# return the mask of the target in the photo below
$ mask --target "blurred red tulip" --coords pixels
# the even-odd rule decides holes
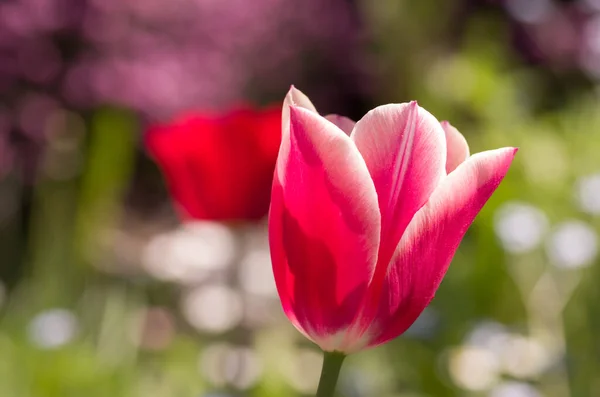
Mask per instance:
[[[164,174],[169,189],[183,217],[187,219],[236,220],[257,220],[265,216],[268,210],[273,172],[281,138],[281,107],[257,110],[247,107],[218,115],[193,114],[182,117],[170,123],[151,127],[146,136],[146,146]]]

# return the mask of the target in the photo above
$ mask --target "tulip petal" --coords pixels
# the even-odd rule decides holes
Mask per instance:
[[[296,106],[304,108],[316,113],[318,112],[308,97],[303,93],[292,85],[286,96],[284,100],[282,111],[282,129],[283,135],[289,134],[290,122],[290,106]]]
[[[379,345],[403,333],[416,319],[432,299],[464,235],[478,213],[496,189],[506,174],[517,150],[516,148],[504,148],[475,154],[460,165],[440,183],[428,202],[416,215],[410,224],[397,249],[388,275],[385,281],[377,319],[367,332],[374,337],[371,346]]]
[[[334,114],[330,114],[325,116],[325,118],[337,126],[348,135],[350,136],[353,129],[356,123],[352,120],[346,117],[340,115]]]
[[[350,349],[354,348],[352,339],[361,338],[377,313],[377,306],[390,262],[400,239],[414,215],[427,201],[445,173],[446,152],[444,132],[438,120],[415,102],[403,104],[393,104],[377,107],[366,114],[356,125],[351,136],[365,160],[376,189],[381,217],[381,233],[376,270],[371,281],[360,311],[356,317],[349,337],[344,343]]]
[[[442,121],[441,124],[445,132],[447,149],[446,170],[447,174],[451,173],[454,169],[469,157],[469,147],[467,141],[461,133],[447,121]]]
[[[212,138],[218,127],[215,121],[202,117],[192,116],[175,122],[171,125],[155,125],[150,128],[145,135],[145,146],[154,160],[160,167],[177,208],[184,219],[199,219],[210,218],[213,213],[214,205],[210,202],[210,198],[202,194],[202,189],[208,178],[202,167],[202,163],[189,161],[195,158],[205,158],[204,147],[208,146],[205,141],[199,139],[207,136]],[[190,134],[188,130],[201,130],[206,135]]]
[[[278,157],[282,157],[286,158],[289,156],[290,144],[290,107],[293,106],[301,107],[309,110],[315,113],[317,113],[316,109],[308,97],[303,93],[292,85],[289,90],[284,99],[282,109],[282,137]]]
[[[290,110],[289,152],[279,157],[274,178],[269,223],[270,246],[276,283],[284,310],[294,325],[324,349],[336,349],[330,337],[348,325],[354,317],[375,267],[380,230],[380,216],[377,206],[377,195],[365,163],[351,139],[336,126],[317,114],[303,108],[292,106]]]
[[[388,262],[401,236],[416,212],[424,205],[444,174],[446,151],[444,133],[439,122],[428,112],[418,106],[416,102],[405,104],[395,104],[380,106],[367,113],[356,125],[351,136],[365,160],[377,192],[382,221],[382,251],[388,252],[380,252],[380,261]]]
[[[168,123],[152,125],[145,135],[145,146],[160,168],[177,209],[183,219],[242,220],[262,219],[266,214],[269,206],[273,172],[280,144],[281,128],[281,111],[280,107],[260,109],[241,107],[219,114],[193,113],[181,116]]]

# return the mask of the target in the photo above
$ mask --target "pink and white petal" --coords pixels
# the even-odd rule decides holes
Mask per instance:
[[[292,85],[289,90],[284,99],[282,107],[282,137],[278,157],[286,157],[289,155],[290,145],[290,107],[293,106],[302,107],[316,113],[318,112],[308,97],[303,93]]]
[[[454,169],[468,158],[470,154],[468,143],[462,134],[447,121],[442,121],[441,124],[445,132],[447,149],[446,172],[451,173]]]
[[[312,111],[292,106],[290,113],[290,149],[287,155],[279,157],[274,179],[269,224],[269,232],[274,274],[284,310],[292,322],[322,346],[331,336],[344,330],[354,318],[375,267],[379,242],[381,220],[377,205],[377,195],[364,160],[349,137],[333,124]]]
[[[351,136],[366,162],[377,192],[382,221],[382,235],[380,261],[388,263],[401,236],[416,212],[425,204],[445,173],[446,152],[444,132],[438,120],[415,102],[401,104],[392,104],[377,107],[366,114],[356,125]]]
[[[377,305],[392,256],[403,233],[416,212],[425,204],[445,173],[446,152],[444,132],[438,120],[415,102],[401,104],[393,104],[377,107],[366,114],[356,125],[351,136],[365,160],[377,192],[379,208],[381,212],[381,240],[376,269],[360,312],[357,315],[351,331],[352,339],[361,339],[377,313]]]
[[[427,203],[417,214],[409,226],[398,247],[384,285],[377,318],[368,332],[375,337],[370,346],[376,346],[396,337],[404,332],[411,325],[430,302],[443,278],[460,243],[470,225],[506,175],[516,153],[517,148],[504,148],[475,154],[464,162],[445,178]]]
[[[339,115],[335,114],[330,114],[325,116],[325,118],[337,126],[348,135],[350,135],[356,123],[352,120],[344,116]]]
[[[282,129],[285,134],[289,134],[290,118],[290,107],[293,106],[301,107],[309,110],[315,113],[318,113],[316,109],[308,97],[303,93],[292,85],[289,90],[284,99],[282,111]]]

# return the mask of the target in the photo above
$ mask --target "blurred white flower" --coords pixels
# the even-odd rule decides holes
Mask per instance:
[[[213,273],[224,269],[230,264],[234,257],[236,249],[235,239],[231,231],[224,225],[213,222],[194,222],[185,224],[178,229],[155,236],[147,245],[143,251],[142,262],[146,270],[153,276],[160,280],[181,282],[186,284],[200,282]]]
[[[577,220],[570,220],[557,225],[552,232],[546,243],[546,251],[548,256],[553,264],[560,268],[577,268],[589,265],[595,259],[598,249],[598,237],[594,229],[585,222]]]
[[[200,359],[200,371],[210,382],[216,386],[232,385],[241,390],[247,389],[254,385],[260,378],[262,371],[262,366],[258,357],[254,350],[247,347],[238,347],[224,343],[219,343],[208,346],[202,353]]]
[[[239,323],[243,314],[243,305],[240,295],[234,290],[224,285],[215,284],[197,288],[184,295],[181,304],[182,311],[187,321],[192,325],[199,330],[214,333],[221,333],[231,329]]]
[[[449,372],[451,377],[455,384],[464,389],[475,391],[482,391],[487,390],[493,386],[498,380],[499,376],[499,362],[493,353],[488,350],[480,348],[467,346],[462,346],[450,352],[449,363]]]
[[[74,314],[68,310],[64,309],[51,309],[36,315],[31,321],[28,327],[28,334],[31,341],[39,347],[47,349],[51,349],[60,347],[70,342],[76,335],[78,331],[78,321]]]
[[[549,223],[545,214],[539,209],[529,204],[518,202],[510,202],[505,204],[496,211],[494,222],[494,229],[504,248],[511,253],[524,253],[530,251],[538,246],[547,230]]]
[[[489,393],[488,397],[541,397],[540,392],[531,385],[523,382],[508,381],[502,383],[498,385]]]
[[[501,365],[503,372],[514,377],[524,379],[534,378],[542,374],[548,367],[551,363],[552,357],[548,350],[539,340],[529,337],[512,334],[501,355]]]
[[[250,249],[239,264],[239,281],[242,288],[247,292],[255,295],[267,297],[277,297],[277,292],[271,264],[270,254],[267,249]]]
[[[576,185],[576,192],[578,204],[583,211],[592,214],[600,214],[600,174],[597,174],[579,178]],[[599,35],[599,43],[600,41],[600,33]]]
[[[469,346],[485,349],[493,353],[498,358],[501,356],[510,340],[510,334],[504,325],[493,321],[483,321],[475,326],[467,336],[464,343]]]
[[[500,372],[518,378],[530,378],[538,376],[547,369],[553,359],[552,355],[548,349],[537,339],[509,332],[505,326],[499,323],[491,321],[485,321],[476,326],[465,339],[465,345],[476,348],[485,350],[493,354],[498,363]]]

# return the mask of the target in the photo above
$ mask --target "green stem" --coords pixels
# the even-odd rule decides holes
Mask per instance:
[[[338,352],[324,352],[324,359],[316,397],[333,397],[342,364],[346,356],[342,353]]]

